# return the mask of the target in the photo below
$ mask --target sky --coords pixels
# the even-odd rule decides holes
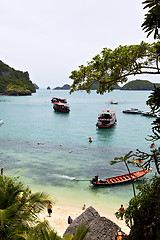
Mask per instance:
[[[145,12],[141,0],[60,0],[6,0],[0,2],[0,7],[1,11],[0,18],[0,60],[16,70],[24,71],[28,71],[31,81],[36,84],[41,88],[46,88],[49,86],[52,88],[66,84],[72,84],[72,80],[68,78],[73,70],[78,70],[78,66],[84,65],[105,48],[110,48],[113,50],[120,45],[125,45],[138,44],[142,41],[153,43],[153,37],[146,38],[146,34],[142,31],[141,25],[144,20],[144,16]],[[156,77],[155,83],[159,81],[160,77]]]

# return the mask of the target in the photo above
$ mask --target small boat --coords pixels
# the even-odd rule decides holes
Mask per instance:
[[[129,108],[131,109],[123,110],[123,113],[127,113],[136,114],[141,114],[143,112],[135,108]]]
[[[149,111],[145,112],[142,111],[142,115],[151,117],[155,117],[158,116],[154,113]]]
[[[67,103],[67,100],[62,98],[53,97],[51,100],[52,103],[59,102],[63,103]]]
[[[53,109],[58,112],[67,113],[71,112],[70,111],[69,105],[65,103],[59,102],[54,102],[54,104]]]
[[[126,161],[129,163],[143,163],[145,161],[141,160],[129,159]]]
[[[112,127],[115,123],[116,122],[116,118],[115,111],[112,111],[108,110],[106,111],[102,111],[98,116],[98,121],[96,125],[98,128],[108,128]]]
[[[98,180],[99,175],[97,175],[93,178],[92,179],[90,182],[95,186],[103,186],[117,184],[128,182],[132,180],[133,179],[134,181],[137,180],[137,179],[142,177],[147,173],[153,169],[151,168],[150,168],[146,170],[142,170],[137,172],[132,172],[130,176],[130,174],[126,174],[118,176],[107,178],[103,180],[99,179]]]
[[[118,104],[118,102],[114,102],[112,101],[109,103],[114,104]]]
[[[0,125],[4,123],[2,119],[0,119]]]

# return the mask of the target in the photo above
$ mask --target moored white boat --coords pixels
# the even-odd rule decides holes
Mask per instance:
[[[141,114],[143,112],[141,111],[136,108],[131,108],[129,109],[123,110],[123,113],[127,113],[136,114]]]
[[[4,123],[2,119],[0,119],[0,125]]]

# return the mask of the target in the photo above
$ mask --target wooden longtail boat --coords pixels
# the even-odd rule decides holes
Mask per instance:
[[[92,184],[96,186],[112,185],[115,184],[123,183],[131,181],[133,179],[134,181],[141,177],[142,177],[151,170],[153,169],[151,168],[150,168],[146,170],[142,170],[137,172],[132,172],[130,177],[130,174],[126,174],[118,176],[107,178],[103,180],[99,179],[98,178],[99,175],[95,176],[95,178],[92,178],[91,183]]]

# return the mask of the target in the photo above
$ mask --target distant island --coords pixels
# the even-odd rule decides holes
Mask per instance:
[[[52,90],[70,90],[70,85],[68,84],[66,84],[61,87],[57,87]]]
[[[126,84],[122,87],[121,86],[121,90],[153,90],[154,88],[154,84],[156,87],[160,87],[160,84],[156,83],[153,83],[147,80],[134,80],[132,81],[131,81]]]
[[[136,79],[138,80],[134,80],[127,83],[122,87],[118,86],[114,86],[114,89],[117,90],[153,90],[154,88],[154,84],[156,87],[160,87],[160,84],[156,83],[153,83],[147,80],[142,80]],[[52,90],[70,90],[70,85],[66,84],[62,87],[57,87]],[[97,90],[98,88],[97,84],[94,84],[91,89],[92,90]]]
[[[0,92],[1,94],[10,95],[20,96],[21,95],[30,95],[34,92],[36,92],[36,87],[32,82],[29,77],[29,73],[27,71],[25,72],[20,71],[10,67],[4,63],[0,60]]]

